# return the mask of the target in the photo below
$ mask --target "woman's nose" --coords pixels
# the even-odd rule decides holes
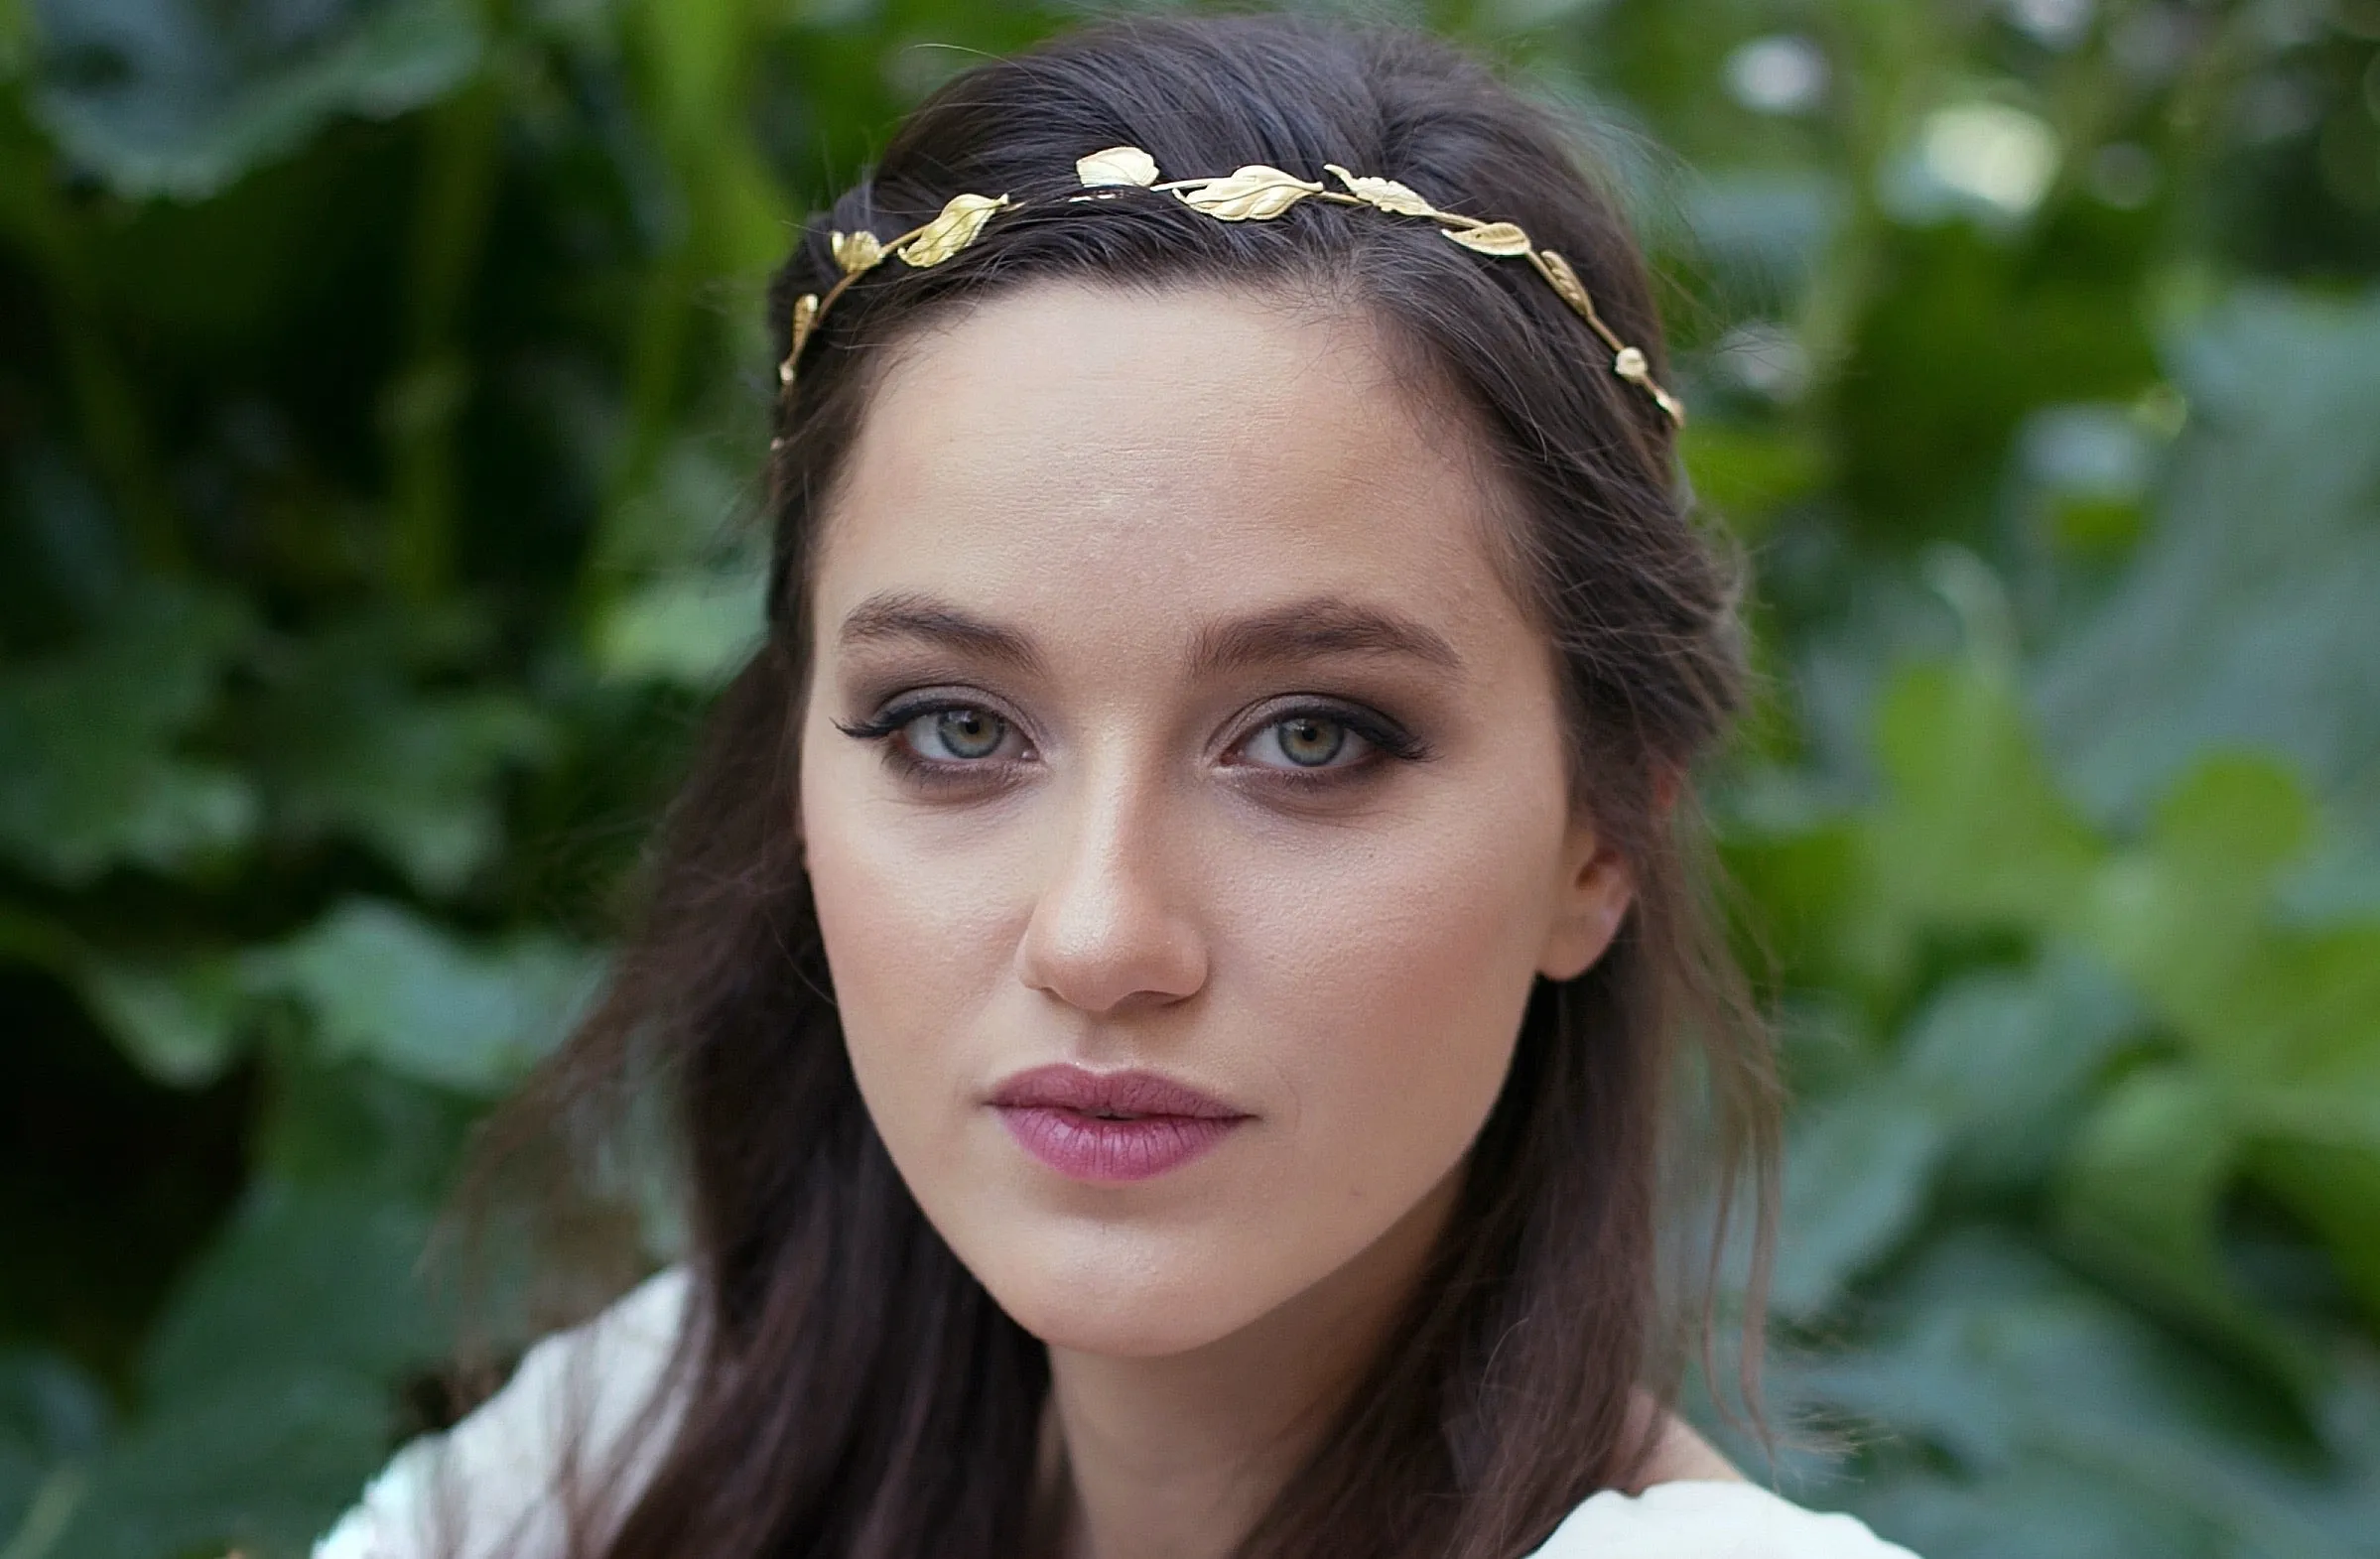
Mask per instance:
[[[1159,811],[1144,797],[1120,786],[1079,796],[1053,836],[1048,875],[1018,949],[1018,976],[1027,984],[1094,1016],[1176,1002],[1200,990],[1207,975],[1207,948],[1195,922],[1185,911],[1184,896]]]

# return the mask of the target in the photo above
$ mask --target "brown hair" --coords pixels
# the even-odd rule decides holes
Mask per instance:
[[[963,190],[1030,199],[933,270],[887,265],[855,283],[806,349],[773,456],[769,638],[716,708],[705,750],[665,829],[642,932],[620,959],[605,999],[518,1107],[498,1142],[659,1087],[688,1175],[691,1316],[676,1365],[684,1403],[631,1509],[588,1540],[610,1559],[1006,1559],[1022,1548],[1048,1368],[1041,1346],[1005,1316],[923,1218],[873,1131],[847,1061],[792,814],[808,638],[806,581],[819,523],[889,346],[944,311],[1026,283],[1317,288],[1368,313],[1472,433],[1510,500],[1514,585],[1557,652],[1579,801],[1633,866],[1640,889],[1618,939],[1594,969],[1531,993],[1509,1078],[1471,1152],[1458,1210],[1390,1338],[1318,1446],[1239,1549],[1243,1556],[1515,1559],[1588,1494],[1640,1479],[1660,1424],[1632,1406],[1674,1396],[1685,1346],[1711,1326],[1707,1295],[1742,1171],[1758,1188],[1754,1319],[1773,1204],[1777,1095],[1766,1038],[1698,886],[1707,850],[1681,777],[1724,731],[1743,676],[1731,572],[1682,509],[1667,422],[1541,279],[1376,212],[1309,204],[1271,221],[1224,224],[1159,197],[1068,204],[1078,156],[1126,143],[1185,175],[1264,162],[1309,177],[1329,162],[1407,183],[1447,209],[1515,222],[1571,259],[1611,325],[1660,363],[1659,328],[1639,255],[1612,201],[1576,164],[1558,124],[1444,43],[1409,32],[1244,17],[1114,22],[958,76],[905,119],[872,175],[812,221],[771,292],[771,338],[786,341],[791,300],[834,283],[830,231],[906,231]],[[1663,1241],[1697,1209],[1718,1214],[1684,1283],[1672,1282]],[[1698,1115],[1675,1085],[1698,1077]]]

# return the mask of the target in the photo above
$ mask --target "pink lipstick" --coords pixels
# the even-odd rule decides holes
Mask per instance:
[[[1114,1184],[1149,1179],[1185,1165],[1218,1145],[1233,1129],[1253,1116],[1160,1076],[1138,1071],[1103,1074],[1061,1063],[1021,1073],[1001,1083],[989,1101],[1019,1145],[1040,1162],[1074,1180]]]

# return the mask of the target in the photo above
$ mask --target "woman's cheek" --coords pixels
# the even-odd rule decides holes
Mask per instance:
[[[1512,871],[1514,833],[1529,831],[1533,820],[1489,811],[1464,818],[1449,809],[1358,846],[1348,842],[1310,885],[1327,910],[1275,899],[1270,908],[1243,906],[1232,939],[1252,975],[1243,992],[1250,1013],[1280,1014],[1266,1029],[1290,1051],[1280,1059],[1299,1090],[1299,1155],[1351,1200],[1418,1196],[1460,1158],[1502,1090],[1549,914],[1542,875]]]
[[[1005,912],[998,889],[1014,875],[987,853],[988,841],[941,840],[920,818],[851,795],[849,787],[822,780],[808,785],[808,869],[834,991],[851,1060],[881,1136],[910,1147],[912,1158],[948,1136],[966,1068],[962,1039],[978,1027],[974,1016],[1008,971],[1000,945]]]

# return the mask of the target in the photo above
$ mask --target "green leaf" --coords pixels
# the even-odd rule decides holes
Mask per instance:
[[[2365,825],[2380,821],[2380,634],[2373,631],[2372,601],[2380,598],[2380,442],[2369,434],[2373,406],[2380,403],[2380,294],[2347,299],[2250,288],[2170,348],[2173,377],[2191,407],[2148,537],[2104,605],[2050,650],[2034,683],[2057,762],[2096,812],[2139,812],[2209,748],[2255,748],[2286,754],[2323,794],[2351,803]]]
[[[478,1117],[482,1102],[401,1076],[365,1061],[326,1062],[300,1051],[273,1052],[266,1110],[250,1145],[257,1178],[299,1188],[327,1187],[398,1205],[433,1207],[448,1198],[470,1124]]]
[[[2223,1534],[2188,1510],[2145,1491],[2048,1457],[2026,1458],[2003,1470],[1969,1480],[1929,1472],[1884,1480],[1855,1492],[1852,1508],[1880,1534],[1929,1559],[2133,1559],[2150,1552],[2162,1559],[2229,1559],[2233,1551]]]
[[[2103,1099],[2074,1143],[2060,1186],[2061,1215],[2068,1236],[2097,1260],[2212,1313],[2233,1307],[2215,1246],[2218,1202],[2238,1163],[2243,1133],[2233,1104],[2211,1078],[2186,1066],[2164,1066],[2133,1072]]]
[[[2291,774],[2267,759],[2226,755],[2205,760],[2161,804],[2147,846],[2110,861],[2090,887],[2081,917],[2091,942],[2187,1029],[2210,1012],[2210,1004],[2256,952],[2258,930],[2282,870],[2302,855],[2314,833],[2313,807]]]
[[[2331,1082],[2286,1085],[2251,1090],[2245,1095],[2243,1114],[2253,1134],[2334,1147],[2380,1152],[2380,1086],[2343,1087]],[[2380,1080],[2358,1079],[2369,1085]],[[2380,1055],[2368,1059],[2380,1065]]]
[[[269,816],[277,832],[301,841],[337,833],[369,844],[398,866],[426,894],[453,893],[493,856],[503,841],[497,788],[508,768],[546,758],[555,747],[552,722],[514,691],[419,692],[412,664],[437,649],[420,627],[376,618],[287,650],[275,665],[278,683],[255,713],[246,735],[265,785]]]
[[[2091,1083],[2119,1044],[2138,1030],[2144,1016],[2138,1001],[2099,965],[2070,953],[2060,953],[2023,971],[1994,970],[1963,975],[1943,987],[1915,1018],[1903,1042],[1900,1074],[1950,1123],[1952,1163],[1965,1181],[1991,1189],[2014,1190],[2046,1180],[2086,1108]]]
[[[267,1370],[206,1397],[178,1399],[145,1418],[96,1464],[48,1559],[158,1559],[162,1556],[241,1554],[253,1559],[302,1559],[388,1454],[395,1426],[384,1386],[368,1376],[331,1370],[296,1375]]]
[[[1717,797],[1722,855],[1730,880],[1741,886],[1753,907],[1760,945],[1796,983],[1823,984],[1860,979],[1892,953],[1862,944],[1876,905],[1862,874],[1864,844],[1858,821],[1820,803],[1788,775],[1764,769]]]
[[[100,1448],[110,1430],[113,1413],[103,1389],[85,1371],[61,1355],[40,1350],[15,1348],[0,1353],[0,1444],[58,1459],[88,1457]]]
[[[1891,1297],[1891,1318],[1871,1346],[1814,1367],[1807,1384],[1818,1399],[1935,1449],[1964,1480],[2030,1482],[2045,1466],[2064,1469],[2105,1489],[2104,1510],[2157,1510],[2166,1517],[2135,1530],[2135,1540],[2175,1522],[2214,1554],[2279,1553],[2313,1559],[2361,1559],[2360,1505],[2308,1475],[2286,1415],[2230,1374],[2024,1247],[2001,1236],[1967,1232],[1936,1241]]]
[[[491,1095],[510,1085],[559,1039],[592,989],[596,965],[589,954],[548,937],[524,936],[494,947],[471,948],[395,905],[360,899],[346,901],[312,928],[277,948],[250,956],[247,974],[257,987],[293,994],[312,1012],[320,1052],[329,1058],[363,1056],[405,1077],[467,1093]]]
[[[0,7],[0,82],[10,82],[22,70],[30,51],[30,18],[24,7],[11,5]]]
[[[196,199],[213,194],[259,164],[294,150],[331,119],[345,113],[385,119],[435,99],[466,77],[479,62],[480,42],[470,9],[459,0],[334,0],[286,13],[270,8],[222,8],[188,0],[33,0],[40,54],[33,103],[44,125],[68,155],[101,176],[119,195]]]
[[[82,973],[82,990],[94,1013],[139,1068],[155,1080],[177,1087],[198,1087],[218,1077],[234,1058],[249,995],[235,960],[215,955],[161,965],[144,965],[105,959],[89,960]]]
[[[2246,1300],[2225,1271],[2218,1243],[2218,1222],[2226,1192],[2248,1161],[2251,1125],[2241,1101],[2204,1072],[2183,1065],[2137,1071],[2110,1093],[2078,1137],[2059,1184],[2058,1219],[2065,1245],[2078,1260],[2255,1365],[2302,1399],[2312,1392],[2320,1368],[2302,1341]]]
[[[1886,694],[1878,720],[1878,747],[1892,794],[1867,839],[1869,871],[1891,901],[1922,919],[1953,927],[2040,930],[2060,924],[2099,861],[2101,846],[2059,795],[2036,746],[2022,710],[2007,686],[1982,667],[1962,664],[1914,667],[1896,678]]]
[[[2238,964],[2227,986],[2210,996],[2201,1018],[2177,1015],[2178,1026],[2198,1037],[2228,1070],[2266,1084],[2320,1084],[2343,1090],[2380,1090],[2380,925],[2364,925],[2312,933],[2266,932]]]
[[[416,1274],[433,1223],[426,1205],[383,1197],[354,1180],[296,1185],[267,1179],[250,1189],[231,1225],[186,1277],[144,1354],[143,1388],[154,1401],[202,1400],[219,1396],[261,1372],[331,1369],[374,1379],[437,1358],[447,1339],[441,1310]]]
[[[244,844],[255,823],[255,798],[242,776],[178,752],[180,740],[210,712],[222,670],[249,630],[245,613],[228,600],[176,587],[150,585],[130,593],[93,640],[0,679],[0,850],[33,872],[68,886],[86,883],[113,865],[135,864],[166,871],[185,868]]]
[[[2357,1139],[2338,1128],[2347,1123],[2341,1118],[2308,1131],[2306,1121],[2291,1121],[2289,1129],[2262,1135],[2249,1149],[2250,1172],[2291,1206],[2315,1230],[2371,1325],[2380,1328],[2380,1242],[2372,1234],[2380,1226],[2380,1131]],[[2375,1110],[2369,1090],[2349,1106],[2363,1131],[2371,1131]]]
[[[606,611],[595,632],[594,659],[607,674],[625,679],[671,684],[707,693],[723,687],[758,646],[764,631],[763,607],[764,575],[750,571],[741,576],[688,575],[660,579],[628,594]]]
[[[1740,534],[1757,535],[1774,509],[1808,496],[1821,485],[1825,473],[1823,453],[1805,437],[1773,430],[1758,430],[1699,419],[1688,424],[1680,439],[1680,449],[1698,504],[1720,515]]]
[[[407,699],[393,695],[359,698],[338,716],[316,726],[312,737],[290,745],[272,771],[282,809],[277,821],[298,835],[344,832],[374,846],[428,893],[459,890],[502,845],[501,819],[493,789],[506,766],[542,757],[551,749],[550,728],[534,710],[510,694],[425,696]]]
[[[397,1426],[391,1382],[440,1360],[450,1341],[448,1313],[417,1273],[433,1219],[427,1203],[391,1198],[361,1179],[300,1185],[269,1177],[250,1187],[232,1221],[180,1283],[143,1356],[141,1416],[95,1463],[89,1488],[56,1552],[58,1559],[137,1559],[237,1545],[263,1559],[300,1556],[386,1456]]]
[[[2347,924],[2380,924],[2380,841],[2343,841],[2333,838],[2276,886],[2276,912],[2282,923],[2301,929]]]
[[[1930,1101],[1886,1079],[1806,1108],[1794,1123],[1787,1145],[1780,1241],[1771,1292],[1772,1311],[1790,1320],[1809,1320],[1837,1302],[1850,1280],[1889,1252],[1909,1234],[1924,1209],[1932,1177],[1950,1139],[1947,1125]]]
[[[2126,972],[2199,1058],[2243,1090],[2321,1082],[2340,1088],[2380,1088],[2380,921],[2304,927],[2282,914],[2276,898],[2315,833],[2314,807],[2291,776],[2265,760],[2222,756],[2205,761],[2161,807],[2150,839],[2103,867],[2085,897],[2078,922],[2101,955]]]
[[[85,1372],[58,1354],[28,1349],[0,1351],[0,1553],[30,1552],[47,1542],[69,1519],[87,1485],[87,1465],[105,1442],[112,1416],[104,1391]]]

